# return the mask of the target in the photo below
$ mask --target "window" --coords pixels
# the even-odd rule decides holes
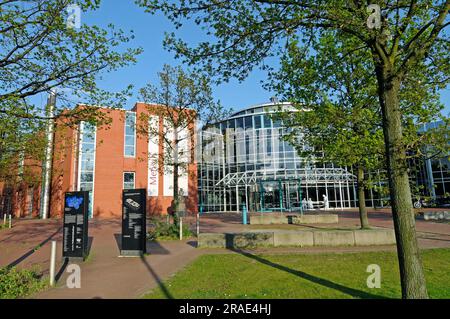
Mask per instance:
[[[123,189],[134,189],[135,187],[135,172],[124,172],[123,187]]]
[[[126,112],[125,127],[125,144],[124,153],[125,157],[135,157],[135,152],[136,130],[136,114],[133,112]]]
[[[244,128],[244,122],[242,117],[238,118],[236,120],[236,128]]]
[[[258,129],[262,127],[261,118],[261,116],[260,115],[256,115],[255,117],[254,115],[255,129]]]
[[[272,127],[272,123],[271,118],[267,115],[263,115],[264,128],[270,128]]]
[[[252,117],[253,116],[249,116],[245,117],[245,128],[247,129],[251,129],[253,128]]]
[[[28,187],[27,197],[28,205],[28,213],[31,217],[32,216],[33,208],[34,192],[34,188],[32,187]]]
[[[81,122],[80,127],[80,148],[79,161],[78,184],[78,190],[83,191],[89,191],[89,215],[92,219],[93,215],[93,201],[95,165],[96,141],[96,127],[86,122]]]

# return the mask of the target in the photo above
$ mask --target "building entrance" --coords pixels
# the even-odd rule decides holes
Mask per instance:
[[[296,181],[277,179],[279,180],[260,180],[258,184],[258,193],[259,205],[257,205],[257,211],[263,212],[284,211],[303,211],[302,198],[302,192],[300,184],[300,181]]]

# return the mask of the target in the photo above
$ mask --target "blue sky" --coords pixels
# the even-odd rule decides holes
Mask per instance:
[[[139,56],[137,64],[103,76],[104,80],[100,83],[101,87],[107,88],[112,91],[117,91],[123,89],[129,84],[133,84],[136,89],[143,87],[148,82],[157,83],[157,74],[165,63],[173,65],[180,64],[180,61],[174,59],[173,53],[164,50],[162,44],[165,32],[175,31],[173,25],[161,14],[153,15],[145,13],[143,9],[134,4],[134,0],[103,0],[99,10],[82,14],[81,23],[96,24],[104,27],[111,23],[125,31],[134,30],[135,38],[128,45],[144,48],[144,53]],[[214,96],[221,101],[224,106],[238,110],[251,105],[268,102],[273,93],[265,91],[261,85],[261,81],[265,79],[266,73],[256,70],[242,83],[232,81],[214,88]],[[202,40],[202,33],[194,26],[178,32],[185,40],[195,43]],[[450,114],[450,88],[442,93],[442,101],[446,106],[445,114]],[[137,95],[130,99],[124,108],[130,109],[137,100]]]
[[[96,24],[104,27],[111,23],[125,31],[133,30],[136,38],[130,42],[130,46],[141,47],[145,50],[138,58],[138,63],[102,77],[105,79],[100,83],[101,87],[107,88],[112,91],[123,89],[128,84],[133,84],[137,90],[149,82],[157,83],[157,72],[161,71],[164,64],[178,65],[182,62],[174,59],[174,55],[164,49],[162,44],[165,32],[170,32],[175,30],[171,23],[161,14],[155,15],[145,13],[143,9],[134,4],[134,0],[103,0],[99,10],[82,14],[82,23]],[[264,79],[265,73],[256,71],[243,83],[232,81],[214,88],[214,99],[219,99],[224,106],[231,107],[236,110],[255,104],[267,102],[273,94],[262,89],[260,82]],[[186,29],[181,34],[194,44],[202,38],[195,35],[200,34],[193,29]],[[131,108],[138,99],[135,95],[124,108]]]

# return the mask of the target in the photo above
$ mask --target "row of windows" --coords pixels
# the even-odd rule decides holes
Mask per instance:
[[[93,189],[93,173],[91,172],[87,173],[82,171],[80,175],[80,189],[83,190],[92,191]],[[135,187],[135,172],[124,172],[123,177],[123,189],[134,189]]]
[[[136,112],[126,112],[124,130],[124,157],[136,157]],[[83,146],[83,150],[87,155],[92,157],[95,147],[94,142],[94,138],[91,134],[91,136],[85,136],[83,142],[84,142]],[[82,164],[82,169],[85,168],[86,163]]]
[[[224,134],[227,129],[231,130],[238,129],[246,129],[275,128],[279,128],[283,127],[282,121],[276,120],[274,122],[270,116],[271,115],[263,114],[261,115],[257,115],[241,117],[229,120],[216,124],[216,129],[218,129]]]

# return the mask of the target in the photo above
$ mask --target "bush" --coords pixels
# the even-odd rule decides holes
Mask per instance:
[[[18,298],[25,297],[44,288],[47,285],[41,280],[42,276],[35,270],[18,270],[14,268],[0,268],[0,299],[13,299]]]
[[[166,219],[158,218],[152,218],[150,221],[151,226],[147,236],[149,240],[166,240],[179,239],[179,226],[173,223],[168,223]],[[189,228],[189,225],[183,223],[182,230],[183,234],[183,238],[187,238],[192,236],[192,233]]]

